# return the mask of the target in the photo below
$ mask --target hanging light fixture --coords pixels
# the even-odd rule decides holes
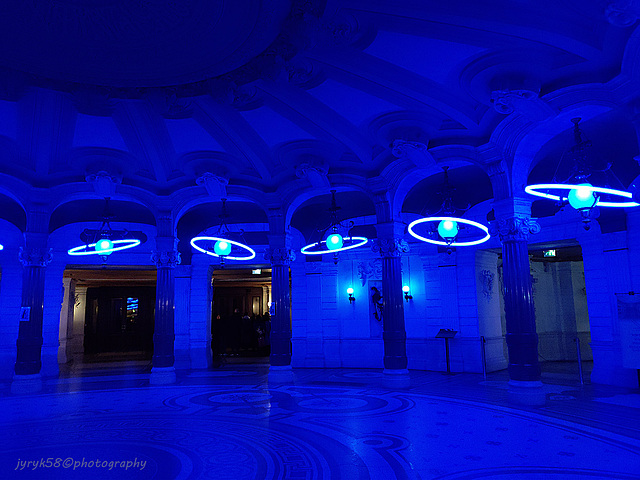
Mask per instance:
[[[640,205],[639,203],[632,201],[632,193],[611,186],[623,186],[611,170],[611,163],[601,166],[604,168],[597,168],[591,154],[592,143],[585,138],[579,126],[580,118],[571,119],[574,125],[574,137],[575,145],[568,150],[560,159],[551,183],[529,185],[525,187],[525,192],[535,196],[556,201],[561,206],[568,204],[573,208],[580,212],[585,230],[589,230],[591,220],[594,216],[594,208],[599,207],[611,207],[616,208],[635,207]],[[563,181],[558,181],[557,177],[564,163],[569,165],[569,176]],[[595,187],[594,183],[601,183]]]
[[[455,211],[466,210],[470,207],[463,209],[459,209],[455,208],[453,200],[453,192],[455,189],[449,184],[448,167],[443,167],[444,175],[444,183],[441,193],[443,197],[443,202],[441,208],[437,213],[443,213],[439,216],[430,216],[418,219],[409,224],[408,231],[413,237],[425,242],[447,247],[447,253],[452,253],[452,247],[470,246],[479,244],[489,240],[490,235],[487,227],[477,222],[454,216]],[[471,227],[479,231],[480,237],[459,241],[459,231]],[[428,229],[425,235],[418,234],[415,227],[421,224],[427,224]]]
[[[367,237],[351,236],[344,236],[339,232],[346,233],[354,226],[354,221],[343,222],[339,222],[337,213],[342,208],[337,205],[335,194],[337,190],[331,190],[332,197],[331,206],[328,210],[330,213],[330,224],[325,228],[318,230],[324,240],[309,244],[301,249],[301,253],[307,255],[320,255],[329,253],[333,254],[334,263],[338,264],[338,252],[353,249],[364,245],[368,243]]]
[[[201,252],[211,256],[219,257],[221,268],[224,268],[224,264],[225,260],[250,260],[254,258],[256,254],[254,250],[244,242],[242,229],[235,233],[231,232],[227,224],[227,220],[230,216],[227,211],[226,206],[227,198],[222,198],[222,210],[219,216],[220,222],[215,231],[210,235],[197,236],[191,239],[190,243],[192,247]],[[231,240],[230,236],[239,236],[242,242]],[[201,246],[197,244],[203,242]]]
[[[146,240],[146,235],[142,232],[135,232],[124,229],[120,230],[116,230],[111,227],[110,222],[114,217],[110,212],[109,205],[110,198],[106,197],[104,210],[101,219],[101,226],[97,229],[85,229],[80,235],[80,239],[84,244],[67,250],[69,255],[74,256],[101,255],[103,262],[106,262],[109,256],[114,252],[125,250],[136,247]]]

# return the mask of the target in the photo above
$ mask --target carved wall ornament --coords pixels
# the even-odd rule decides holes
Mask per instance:
[[[49,265],[53,259],[53,248],[41,247],[20,247],[18,255],[19,256],[19,260],[24,267],[36,266],[41,267],[45,267]]]
[[[362,286],[364,287],[369,279],[376,280],[382,280],[382,259],[377,259],[372,261],[365,261],[359,262],[357,266],[358,272],[358,277],[360,278]]]
[[[85,177],[85,180],[89,183],[93,184],[94,189],[97,194],[105,198],[109,198],[115,195],[116,184],[117,185],[121,183],[121,178],[106,171],[102,170],[94,174],[90,174]]]
[[[210,172],[206,172],[195,180],[198,186],[204,186],[210,196],[217,199],[227,198],[226,186],[229,184],[229,180],[219,175]]]
[[[633,25],[640,17],[640,1],[636,0],[615,0],[610,2],[606,8],[605,12],[607,19],[612,25],[620,27],[627,27]]]
[[[541,228],[537,222],[528,217],[512,217],[496,220],[490,223],[489,229],[492,236],[498,235],[501,242],[509,241],[526,240],[530,234],[536,234],[540,232]]]
[[[159,268],[174,268],[181,263],[181,255],[178,251],[172,250],[174,251],[153,251],[151,255],[151,261]]]
[[[399,257],[403,253],[409,253],[410,248],[406,240],[394,238],[383,238],[374,240],[372,249],[375,253],[379,253],[383,258],[394,257]]]
[[[491,93],[491,98],[490,100],[496,112],[503,114],[510,114],[517,110],[518,102],[525,100],[528,101],[538,98],[538,93],[534,91],[522,89],[514,90],[504,89],[502,90],[496,90]]]
[[[284,248],[268,248],[265,252],[264,256],[265,260],[269,261],[273,265],[288,265],[296,259],[296,254],[292,249]]]
[[[489,270],[485,269],[479,273],[479,280],[481,284],[483,296],[489,301],[492,299],[493,293],[493,286],[494,278],[495,274]]]
[[[393,140],[392,149],[392,154],[397,158],[402,158],[409,157],[413,153],[418,152],[422,153],[426,153],[428,150],[426,145],[422,143],[416,142],[411,142],[399,139]]]
[[[331,185],[327,177],[328,167],[320,162],[315,162],[311,163],[302,163],[296,167],[296,176],[299,178],[307,178],[314,188],[329,188]]]

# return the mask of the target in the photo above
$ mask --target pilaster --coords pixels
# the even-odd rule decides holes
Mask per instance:
[[[175,359],[174,351],[175,331],[175,281],[174,270],[180,262],[180,255],[176,248],[178,239],[173,236],[157,236],[156,241],[156,250],[152,253],[151,260],[157,267],[156,302],[154,332],[154,352],[152,360],[153,366],[149,383],[156,384],[163,384],[174,383],[176,378],[174,365]],[[162,217],[158,222],[158,232],[167,234],[167,226],[171,221],[171,217]]]
[[[12,393],[24,393],[37,391],[41,389],[40,375],[42,366],[42,360],[41,356],[43,341],[43,314],[45,279],[45,269],[51,262],[53,257],[51,248],[47,246],[48,238],[46,231],[48,223],[48,215],[40,209],[29,212],[28,225],[32,230],[25,233],[25,247],[21,247],[19,251],[19,259],[23,266],[22,296],[14,380],[12,384]]]

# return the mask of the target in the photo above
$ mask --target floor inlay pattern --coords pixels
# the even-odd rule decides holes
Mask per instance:
[[[0,426],[0,479],[15,478],[256,479],[525,479],[640,479],[640,435],[635,435],[640,418],[638,391],[612,393],[612,404],[589,393],[581,396],[567,387],[551,389],[547,406],[536,409],[515,409],[502,401],[504,386],[500,380],[485,382],[477,375],[446,377],[430,372],[412,372],[414,386],[403,391],[385,389],[379,372],[350,370],[296,370],[293,384],[271,384],[261,367],[178,375],[178,384],[161,387],[121,378],[122,386],[110,377],[107,385],[100,377],[47,382],[45,392],[35,395],[11,396],[6,385],[0,403],[2,414]],[[625,435],[598,417],[601,408],[610,413],[613,422],[626,422]]]

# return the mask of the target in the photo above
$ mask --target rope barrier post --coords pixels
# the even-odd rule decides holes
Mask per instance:
[[[485,381],[487,378],[486,358],[486,354],[485,349],[486,340],[484,336],[480,336],[481,344],[481,355],[482,367],[483,377]]]
[[[584,381],[582,364],[581,357],[580,344],[580,340],[577,336],[574,340],[576,344],[577,353],[577,357],[579,374],[580,385],[584,387]]]

